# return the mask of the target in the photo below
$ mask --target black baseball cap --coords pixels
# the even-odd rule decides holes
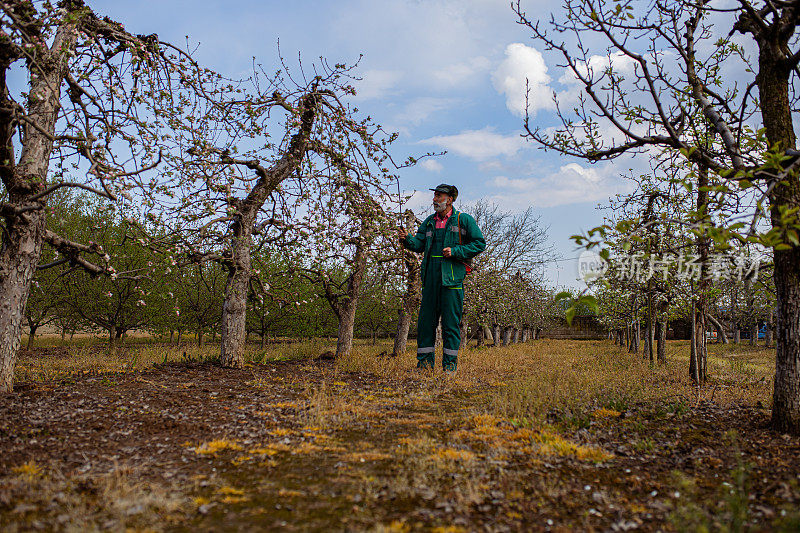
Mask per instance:
[[[444,184],[439,184],[436,188],[430,189],[431,191],[444,193],[449,195],[455,200],[458,195],[458,190],[456,186],[452,185]]]

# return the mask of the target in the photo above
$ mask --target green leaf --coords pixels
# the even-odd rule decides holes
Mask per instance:
[[[596,313],[599,313],[599,306],[595,296],[591,295],[582,295],[579,301],[584,305]]]
[[[555,301],[562,301],[560,300],[568,299],[572,297],[571,293],[567,291],[562,291],[555,296]]]
[[[566,310],[565,315],[566,320],[569,326],[570,325],[571,326],[574,317],[576,313],[576,309],[575,306],[571,306]]]

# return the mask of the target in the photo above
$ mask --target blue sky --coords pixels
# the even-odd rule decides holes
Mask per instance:
[[[545,152],[521,138],[525,80],[530,79],[533,123],[542,127],[556,126],[550,97],[555,90],[568,102],[578,89],[555,63],[545,60],[525,28],[518,25],[507,0],[307,0],[283,1],[89,0],[95,11],[122,22],[132,33],[158,33],[163,40],[199,44],[196,55],[201,62],[231,76],[246,74],[254,57],[269,70],[276,68],[278,39],[282,54],[291,62],[299,54],[307,64],[324,55],[330,62],[352,63],[363,53],[358,72],[364,79],[357,86],[356,105],[388,130],[401,133],[395,151],[398,160],[423,152],[447,150],[447,154],[400,173],[403,189],[423,191],[413,197],[411,205],[427,209],[430,194],[427,189],[443,182],[456,184],[461,192],[458,204],[465,205],[482,198],[498,203],[504,210],[519,211],[531,206],[550,229],[550,240],[564,259],[547,267],[549,283],[577,287],[575,262],[567,260],[578,255],[568,236],[601,223],[603,214],[595,208],[613,194],[625,191],[628,184],[618,176],[630,166],[623,163],[594,165]],[[545,18],[556,3],[533,0],[524,3],[526,10]]]

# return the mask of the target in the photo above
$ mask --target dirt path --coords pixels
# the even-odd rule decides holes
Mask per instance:
[[[0,522],[7,530],[92,528],[123,531],[127,527],[190,531],[220,531],[282,528],[289,531],[376,530],[401,531],[438,528],[442,531],[599,530],[669,529],[743,521],[759,528],[791,528],[800,498],[800,441],[767,431],[767,412],[762,409],[664,403],[656,405],[627,405],[625,410],[599,409],[582,428],[528,425],[491,415],[491,385],[481,383],[465,389],[442,378],[408,371],[395,378],[337,371],[330,363],[272,362],[234,371],[207,364],[169,364],[141,373],[83,375],[66,381],[22,386],[0,401]]]

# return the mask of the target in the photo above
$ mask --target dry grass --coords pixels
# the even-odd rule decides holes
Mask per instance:
[[[68,477],[56,471],[49,471],[37,465],[27,463],[14,471],[16,475],[0,479],[0,500],[18,502],[13,510],[3,516],[3,531],[10,532],[37,530],[76,532],[107,530],[119,531],[134,530],[162,531],[185,519],[196,507],[189,498],[178,491],[150,483],[146,484],[132,482],[132,472],[124,468],[118,468],[107,474],[96,477],[80,476]]]
[[[216,360],[219,356],[219,344],[206,341],[202,346],[186,340],[179,346],[153,338],[142,338],[130,339],[115,350],[110,350],[106,340],[95,337],[85,337],[73,342],[50,339],[37,340],[36,348],[46,349],[44,356],[42,350],[24,351],[18,359],[15,371],[15,382],[45,381],[65,379],[75,374],[94,372],[98,373],[115,372],[133,372],[150,367],[154,364],[161,364],[171,362]],[[253,344],[246,346],[245,359],[251,363],[314,358],[335,345],[335,339],[314,339],[310,341],[297,342],[288,340],[267,345],[263,348]]]
[[[323,382],[303,384],[310,407],[310,423],[317,425],[337,425],[358,414],[351,409],[353,401],[370,399],[349,397],[345,388],[334,386],[340,373],[365,372],[388,378],[412,374],[426,383],[420,401],[444,396],[474,393],[494,388],[490,401],[493,412],[511,419],[544,421],[549,414],[581,424],[600,408],[622,411],[635,402],[689,403],[701,398],[770,406],[774,369],[774,350],[745,344],[709,345],[709,384],[698,391],[688,375],[688,341],[668,342],[666,365],[652,365],[638,354],[631,354],[607,341],[542,340],[499,348],[468,348],[460,353],[458,372],[446,377],[439,366],[431,372],[415,373],[415,344],[411,342],[407,353],[397,358],[378,355],[392,350],[389,339],[374,345],[358,339],[351,353],[339,359]],[[218,346],[212,345],[179,347],[137,339],[136,343],[111,353],[100,343],[85,340],[44,357],[28,353],[17,362],[16,382],[63,379],[75,374],[91,372],[132,372],[160,363],[185,360],[208,360],[218,356]],[[309,360],[335,347],[335,339],[315,339],[310,341],[275,343],[266,347],[248,346],[246,359],[254,363],[299,359]]]
[[[150,367],[154,364],[187,360],[207,360],[218,356],[219,350],[218,346],[206,345],[199,347],[195,345],[178,347],[151,342],[141,342],[121,347],[113,351],[109,351],[107,345],[97,342],[84,341],[76,345],[66,346],[48,350],[45,356],[39,351],[22,353],[17,362],[15,373],[15,382],[45,381],[66,379],[75,374],[118,372],[134,372]]]
[[[298,367],[309,371],[283,386],[300,395],[268,407],[292,410],[300,415],[294,424],[270,428],[268,442],[249,444],[243,441],[217,440],[187,444],[205,461],[241,466],[267,467],[324,455],[342,463],[341,475],[362,476],[353,490],[378,506],[388,494],[428,503],[447,493],[452,515],[467,514],[478,505],[492,505],[492,492],[505,483],[510,464],[540,464],[558,456],[585,463],[603,463],[612,457],[606,449],[574,442],[564,428],[583,427],[593,420],[610,425],[625,412],[644,405],[651,409],[686,410],[701,398],[718,402],[770,405],[775,351],[747,345],[709,345],[709,384],[698,390],[688,375],[688,344],[684,341],[669,342],[666,365],[655,365],[606,341],[537,341],[500,348],[469,348],[460,355],[457,373],[446,376],[439,367],[432,371],[417,372],[414,343],[405,355],[395,358],[379,355],[392,349],[388,340],[374,345],[358,340],[352,352],[331,365],[312,362],[313,358],[335,346],[333,338],[248,348],[249,364],[305,358]],[[101,478],[67,478],[33,463],[24,463],[0,483],[0,497],[22,504],[8,515],[15,520],[6,531],[28,530],[36,520],[47,529],[72,530],[165,528],[201,507],[256,502],[256,487],[237,484],[192,500],[185,486],[181,497],[160,486],[135,484],[122,469]],[[140,342],[113,353],[90,345],[73,346],[47,357],[24,356],[17,368],[17,380],[60,379],[76,373],[133,371],[167,361],[208,359],[217,356],[217,345],[180,348],[163,344]],[[248,388],[267,389],[282,376],[269,372],[244,383]],[[557,480],[544,480],[538,490],[550,499],[565,497]],[[349,427],[366,420],[381,440],[369,441],[367,434],[354,436]],[[632,449],[648,453],[654,443],[646,438],[631,441]],[[389,522],[376,530],[404,531],[412,527],[401,521]],[[284,488],[283,498],[300,498],[303,492]],[[352,372],[374,374],[387,380],[366,380]]]
[[[542,421],[550,414],[588,419],[599,409],[622,412],[635,403],[665,402],[676,406],[702,399],[713,399],[719,402],[770,405],[774,370],[774,350],[762,346],[710,344],[708,366],[710,381],[701,390],[696,387],[688,373],[688,341],[674,341],[667,343],[667,365],[652,365],[639,354],[628,354],[625,349],[606,341],[541,340],[507,347],[463,350],[459,357],[458,372],[453,376],[445,376],[439,368],[419,376],[430,379],[429,394],[434,397],[450,393],[476,392],[490,386],[496,387],[491,395],[492,412],[513,419],[530,419]],[[407,372],[417,363],[411,346],[404,356],[396,358],[376,357],[379,347],[360,346],[336,363],[340,371],[366,371],[382,376],[396,376]]]
[[[675,407],[702,399],[714,399],[720,402],[770,405],[774,367],[774,351],[760,347],[711,345],[708,365],[711,378],[708,384],[699,390],[688,376],[688,347],[685,342],[671,342],[667,365],[652,365],[636,354],[629,354],[623,349],[603,341],[539,341],[526,346],[519,345],[507,348],[506,352],[517,352],[514,361],[514,377],[494,395],[494,411],[512,419],[544,421],[548,416],[580,425],[601,409],[600,417],[611,411],[624,411],[638,403],[664,404]]]

